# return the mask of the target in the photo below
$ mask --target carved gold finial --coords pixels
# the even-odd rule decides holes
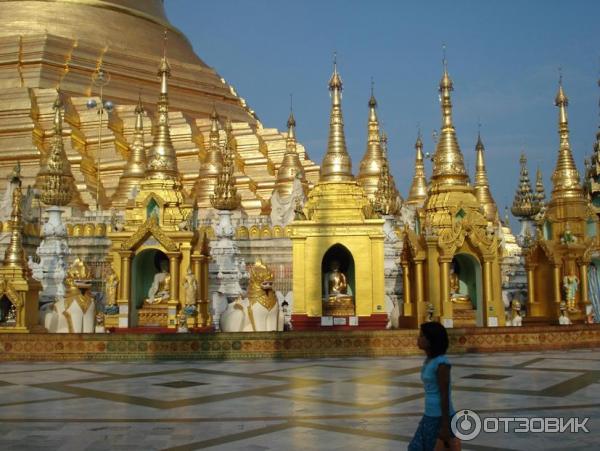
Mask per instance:
[[[381,163],[380,173],[376,190],[374,194],[374,198],[372,202],[374,211],[382,215],[396,215],[399,211],[400,207],[398,199],[399,197],[391,176],[387,156],[387,136],[384,132],[381,138],[381,143],[383,150],[384,157]]]
[[[22,228],[23,230],[21,205],[22,203],[22,195],[21,182],[20,178],[16,178],[16,186],[13,191],[12,196],[11,227],[11,234],[9,244],[5,252],[4,263],[5,266],[25,268],[25,255],[22,243]]]
[[[214,103],[210,117],[211,123],[209,135],[208,146],[205,158],[201,163],[199,170],[198,177],[194,186],[193,190],[197,201],[202,203],[207,202],[214,193],[217,180],[223,166],[223,155],[221,149],[219,128],[220,130],[219,117]]]
[[[235,185],[234,166],[234,157],[233,138],[231,121],[228,118],[225,129],[227,136],[223,154],[223,162],[221,170],[218,175],[213,195],[209,198],[213,207],[219,210],[235,210],[241,205],[241,196],[237,193],[237,189]]]
[[[476,146],[476,167],[474,187],[477,199],[482,206],[484,210],[487,221],[495,222],[498,218],[498,211],[497,206],[491,194],[485,163],[484,154],[485,150],[479,131]]]
[[[292,194],[294,181],[297,178],[299,178],[306,192],[307,187],[307,183],[304,170],[297,152],[297,146],[295,130],[296,124],[296,120],[291,109],[287,124],[288,130],[286,142],[286,150],[283,157],[281,165],[278,169],[275,189],[276,189],[281,197],[286,197]]]
[[[457,139],[455,130],[452,119],[452,113],[451,92],[453,89],[453,83],[448,73],[447,64],[444,57],[444,70],[439,89],[442,114],[442,127],[433,160],[432,185],[467,185],[470,181],[464,165],[464,160]]]
[[[555,100],[555,104],[559,110],[558,132],[560,139],[559,153],[555,169],[552,178],[553,187],[552,194],[552,199],[561,198],[582,197],[584,194],[580,182],[579,173],[575,164],[570,146],[568,120],[567,113],[568,99],[564,92],[562,82],[562,73],[559,80],[559,88]]]
[[[532,190],[527,167],[527,158],[524,152],[522,153],[520,159],[520,176],[519,185],[514,198],[511,211],[514,216],[527,219],[531,218],[539,212],[539,208]]]
[[[179,178],[175,151],[171,140],[168,113],[169,108],[168,93],[168,79],[170,76],[170,66],[166,57],[166,31],[165,33],[165,46],[159,67],[158,74],[161,80],[159,99],[157,103],[157,124],[155,128],[153,143],[148,156],[148,162],[146,174],[146,178],[153,179],[167,179],[178,181]]]
[[[368,124],[368,135],[365,153],[360,163],[360,167],[358,177],[358,181],[364,189],[370,200],[373,201],[378,185],[381,174],[384,157],[381,143],[380,126],[377,115],[377,102],[374,93],[374,82],[371,78],[371,95],[368,104],[369,109]]]
[[[144,134],[143,118],[145,111],[142,103],[141,92],[138,97],[138,102],[135,109],[135,113],[136,117],[133,142],[130,147],[130,151],[125,170],[119,181],[119,184],[112,197],[112,207],[126,206],[133,190],[140,185],[141,181],[145,178],[147,167]]]
[[[334,57],[334,70],[329,82],[329,89],[331,92],[332,103],[330,117],[330,124],[327,150],[322,163],[320,171],[320,181],[327,182],[351,181],[355,179],[352,173],[352,163],[346,147],[341,103],[342,81],[337,69],[337,54]]]
[[[415,169],[413,178],[406,203],[410,205],[422,205],[427,197],[427,177],[426,179],[424,160],[423,145],[420,128],[419,130],[418,135],[415,145],[416,154],[415,159]]]
[[[62,118],[61,111],[63,107],[62,101],[59,92],[53,106],[54,110],[54,136],[50,151],[46,160],[40,169],[38,176],[41,188],[41,201],[47,205],[56,206],[62,206],[66,205],[71,201],[73,194],[73,178],[68,160],[64,149],[62,137]]]
[[[546,203],[546,199],[545,190],[544,186],[542,173],[540,168],[538,164],[536,173],[535,196],[535,201],[539,210],[538,214],[540,217],[543,216],[547,208]]]

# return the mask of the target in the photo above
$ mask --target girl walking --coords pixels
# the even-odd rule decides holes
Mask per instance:
[[[451,365],[446,355],[448,344],[448,335],[444,326],[437,322],[427,322],[420,325],[420,334],[418,340],[418,347],[424,351],[426,356],[421,372],[421,378],[424,385],[425,395],[425,411],[407,451],[433,451],[439,449],[460,449],[459,443],[451,432],[450,421],[455,412],[451,401],[450,378]]]

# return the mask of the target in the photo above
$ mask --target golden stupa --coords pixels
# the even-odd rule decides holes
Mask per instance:
[[[553,321],[558,321],[563,301],[571,321],[584,320],[586,306],[590,303],[588,295],[588,269],[594,254],[599,249],[598,234],[598,219],[583,189],[571,149],[567,111],[568,99],[564,92],[561,79],[555,101],[559,111],[558,123],[559,147],[557,162],[552,177],[552,189],[551,198],[543,215],[539,220],[538,238],[535,244],[530,248],[526,257],[530,317]],[[542,202],[543,186],[538,191],[538,200]]]
[[[401,322],[407,326],[414,326],[425,320],[428,311],[449,326],[492,326],[504,324],[504,309],[501,296],[501,273],[500,268],[501,252],[496,231],[497,225],[489,220],[497,220],[497,211],[487,185],[482,145],[478,150],[476,181],[475,189],[470,183],[452,120],[451,94],[453,84],[444,63],[444,71],[439,88],[442,112],[442,128],[433,161],[432,177],[423,208],[418,210],[416,233],[405,227],[403,252],[400,260],[403,268],[404,306]],[[417,145],[417,164],[422,160],[420,146]]]
[[[198,176],[207,172],[203,166],[210,154],[211,129],[214,133],[211,112],[215,108],[220,118],[230,118],[235,145],[236,181],[242,199],[242,207],[250,214],[259,214],[273,191],[277,171],[286,150],[286,135],[273,128],[265,128],[245,102],[225,80],[195,54],[189,41],[166,18],[162,0],[59,0],[48,2],[21,0],[2,1],[0,21],[0,44],[4,51],[0,68],[0,178],[5,178],[18,160],[22,164],[23,185],[34,185],[41,157],[45,156],[52,142],[53,106],[57,88],[61,90],[65,109],[64,126],[65,148],[79,194],[74,196],[71,206],[95,209],[97,199],[101,208],[121,207],[128,198],[119,186],[121,177],[127,176],[126,187],[131,187],[131,171],[123,174],[134,152],[138,160],[141,138],[150,143],[151,121],[157,108],[156,95],[159,85],[156,75],[156,65],[162,52],[164,30],[168,30],[167,46],[172,77],[170,84],[170,109],[171,137],[184,190],[189,197],[201,199],[201,206],[208,206],[207,193],[193,189]],[[100,134],[97,111],[85,107],[91,96],[98,102],[99,89],[94,82],[94,75],[100,68],[108,74],[109,82],[103,88],[103,98],[116,104],[113,112],[103,120]],[[318,180],[318,166],[309,160],[302,145],[297,143],[297,153],[310,184]],[[140,90],[143,104],[148,113],[142,135],[135,127],[141,116],[136,112]],[[97,171],[98,162],[101,169],[99,178]]]
[[[387,320],[384,310],[384,247],[383,220],[378,218],[364,189],[352,174],[352,162],[346,146],[341,102],[342,80],[334,61],[334,71],[328,85],[332,96],[328,145],[321,169],[319,181],[310,191],[301,216],[291,223],[291,235],[293,250],[293,291],[294,295],[293,316],[294,329],[309,329],[321,327],[323,317],[331,319],[338,316],[339,325],[361,326],[383,328]],[[379,192],[382,208],[390,207],[386,198],[392,192],[389,175],[384,164],[385,181],[376,188]],[[378,177],[382,175],[381,168]]]

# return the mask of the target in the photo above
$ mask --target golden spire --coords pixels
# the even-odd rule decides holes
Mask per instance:
[[[536,173],[535,196],[535,201],[539,210],[538,215],[543,216],[547,208],[546,203],[546,198],[545,191],[542,174],[540,167],[538,166]]]
[[[342,81],[337,69],[336,60],[334,56],[334,70],[329,82],[329,89],[331,92],[332,103],[330,117],[330,126],[327,151],[322,163],[320,171],[320,181],[325,182],[341,182],[355,180],[352,171],[352,162],[347,150],[345,138],[342,111],[341,107],[342,87]]]
[[[38,176],[41,188],[41,201],[47,205],[54,206],[65,206],[71,201],[73,194],[73,178],[68,160],[64,149],[62,137],[62,120],[61,111],[63,107],[59,92],[53,106],[54,112],[54,136],[50,151],[46,160],[40,169]]]
[[[495,222],[498,218],[498,211],[497,206],[492,196],[490,191],[484,156],[485,149],[481,139],[480,133],[478,133],[478,139],[476,145],[476,167],[474,187],[477,199],[482,206],[484,210],[487,221]]]
[[[377,102],[374,95],[373,84],[373,80],[371,83],[371,95],[368,103],[369,109],[367,147],[360,164],[360,168],[358,177],[358,181],[364,189],[368,197],[372,200],[378,187],[379,180],[382,173],[382,167],[384,158],[382,149],[379,123],[376,110],[377,106]]]
[[[562,75],[559,80],[559,89],[555,100],[555,104],[559,110],[558,132],[560,139],[559,153],[555,169],[552,178],[553,187],[552,194],[552,199],[561,198],[583,197],[584,196],[580,181],[579,173],[575,164],[570,146],[568,120],[567,113],[568,99],[563,90],[562,81]]]
[[[136,120],[133,141],[130,151],[125,170],[119,181],[119,185],[112,197],[112,205],[116,207],[126,205],[129,198],[134,188],[139,186],[141,181],[145,178],[147,166],[144,138],[143,116],[145,111],[142,104],[141,94],[138,98],[138,103],[135,109]]]
[[[9,244],[5,252],[4,262],[4,266],[25,268],[25,255],[22,243],[22,231],[23,227],[22,222],[22,213],[21,209],[22,199],[21,181],[18,177],[12,196],[11,229],[11,235]]]
[[[161,80],[160,93],[157,105],[157,123],[153,133],[154,137],[152,146],[149,152],[148,159],[148,165],[146,173],[146,178],[153,179],[164,179],[179,180],[176,155],[171,139],[168,114],[169,107],[168,94],[168,79],[170,76],[170,67],[166,55],[166,30],[165,33],[165,46],[159,67],[158,74]]]
[[[216,185],[218,176],[222,169],[223,163],[223,156],[221,151],[218,114],[214,105],[210,116],[211,122],[211,126],[209,134],[208,149],[205,159],[200,166],[197,180],[194,187],[195,198],[199,202],[208,201],[213,193]]]
[[[520,159],[520,176],[519,185],[514,198],[511,211],[514,216],[527,219],[531,218],[539,212],[539,208],[532,190],[527,167],[527,160],[526,155],[522,152]]]
[[[296,122],[292,111],[291,111],[287,122],[288,132],[286,142],[286,150],[283,157],[282,162],[278,170],[275,189],[277,190],[280,196],[285,197],[291,195],[295,178],[299,178],[305,190],[307,186],[304,170],[299,158],[296,145],[296,136],[295,132]]]
[[[415,145],[416,152],[415,163],[415,168],[414,175],[406,203],[410,205],[422,205],[427,197],[427,181],[425,171],[423,148],[423,144],[420,131],[420,129],[418,135]]]
[[[399,212],[400,206],[398,201],[399,195],[389,170],[389,165],[387,157],[387,136],[384,131],[380,138],[382,153],[381,167],[377,185],[372,201],[374,210],[381,215],[395,215]]]
[[[433,160],[433,169],[431,182],[435,185],[442,185],[446,184],[455,185],[467,185],[469,182],[469,177],[465,169],[463,157],[457,139],[455,130],[452,119],[452,114],[451,91],[453,91],[453,84],[448,72],[445,57],[444,59],[444,71],[443,76],[440,82],[439,90],[442,113],[442,127]]]
[[[228,118],[225,129],[227,137],[223,155],[223,162],[221,170],[218,175],[213,195],[209,198],[213,207],[219,210],[235,210],[240,206],[241,200],[241,196],[237,192],[235,185],[234,166],[234,151],[233,146],[232,125]]]

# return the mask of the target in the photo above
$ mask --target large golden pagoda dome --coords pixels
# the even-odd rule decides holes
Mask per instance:
[[[95,204],[98,139],[98,120],[96,112],[86,109],[88,97],[99,95],[92,76],[100,66],[110,74],[110,82],[104,88],[104,96],[117,106],[102,128],[100,204],[107,209],[126,163],[134,137],[136,117],[135,110],[140,91],[148,117],[153,120],[160,83],[155,73],[163,50],[164,29],[168,30],[167,51],[172,73],[169,90],[171,133],[184,186],[190,195],[207,151],[213,105],[224,125],[226,117],[232,121],[237,154],[236,178],[243,205],[249,213],[258,213],[273,191],[276,173],[285,152],[285,134],[264,127],[231,86],[195,54],[187,38],[168,21],[162,0],[0,0],[0,181],[20,160],[25,184],[33,184],[41,159],[45,157],[52,139],[52,105],[59,87],[64,97],[65,113],[65,147],[82,200],[93,208]],[[318,177],[318,168],[306,155],[300,144],[297,151],[311,181]],[[146,142],[150,144],[150,120],[146,119]]]

